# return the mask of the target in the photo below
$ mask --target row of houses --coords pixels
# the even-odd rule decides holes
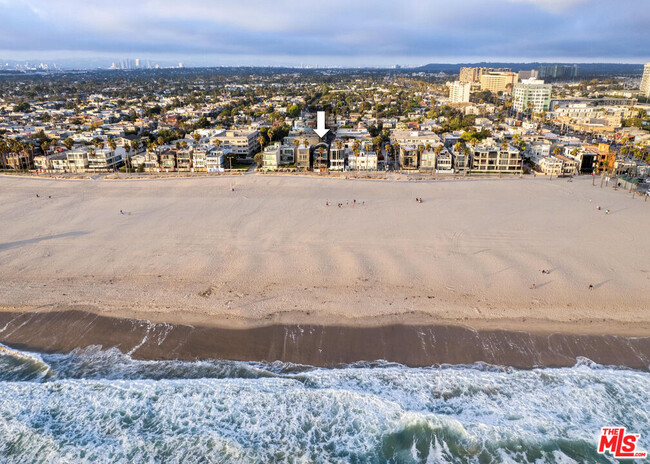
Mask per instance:
[[[399,151],[393,160],[385,150],[374,150],[371,142],[356,142],[336,140],[330,144],[321,143],[311,146],[307,144],[292,145],[284,144],[276,144],[266,147],[263,153],[262,170],[274,171],[284,167],[294,167],[299,170],[332,171],[372,171],[393,168],[405,170],[434,171],[440,173],[460,173],[464,172],[489,173],[521,173],[523,168],[523,158],[518,149],[506,144],[499,145],[492,141],[470,147],[448,149],[438,140],[435,146],[410,144],[399,145]]]
[[[129,157],[123,147],[97,149],[83,147],[65,151],[61,150],[53,154],[36,156],[34,160],[35,169],[42,171],[69,172],[73,173],[113,171],[122,166],[126,166],[130,169],[148,172],[223,172],[226,168],[226,157],[232,152],[231,148],[205,144],[198,144],[192,147],[182,148],[175,148],[171,146],[164,146],[155,150],[137,153]]]

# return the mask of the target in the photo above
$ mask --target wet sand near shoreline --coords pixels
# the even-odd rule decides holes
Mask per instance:
[[[446,364],[470,364],[479,362],[520,368],[573,366],[581,356],[602,365],[616,365],[645,370],[650,367],[650,337],[623,337],[608,335],[537,334],[518,331],[496,330],[477,330],[460,326],[432,325],[428,326],[398,325],[363,327],[308,325],[273,325],[243,329],[234,329],[153,323],[147,321],[107,317],[88,312],[71,310],[44,312],[0,312],[0,342],[16,349],[66,353],[75,349],[98,345],[105,349],[115,347],[137,359],[156,360],[188,360],[215,359],[268,362],[279,361],[316,366],[331,367],[363,361],[383,360],[416,367]]]

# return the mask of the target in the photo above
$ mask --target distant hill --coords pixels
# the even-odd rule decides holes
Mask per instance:
[[[551,65],[555,64],[568,65],[572,65],[575,63],[552,63],[546,62],[542,63],[538,62],[524,63],[490,62],[482,62],[478,63],[460,63],[456,64],[442,63],[432,63],[414,69],[418,71],[458,73],[461,67],[478,67],[509,68],[516,72],[523,70],[537,69],[540,65]],[[577,63],[579,70],[579,77],[596,76],[635,75],[641,75],[643,72],[643,64],[609,63]]]

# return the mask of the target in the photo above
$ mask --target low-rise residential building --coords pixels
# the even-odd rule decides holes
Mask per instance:
[[[121,165],[126,155],[124,147],[117,146],[115,150],[109,148],[91,149],[87,152],[88,160],[88,170],[95,172],[96,171],[107,171],[114,170]]]
[[[66,153],[67,169],[73,172],[85,172],[89,167],[88,153],[88,149],[84,147],[85,148],[81,148],[70,150]]]
[[[370,151],[365,151],[361,150],[363,151],[359,151],[358,155],[353,155],[348,158],[348,170],[365,171],[376,171],[378,168],[378,157],[377,153]]]
[[[159,172],[160,170],[159,158],[158,154],[154,151],[147,151],[144,155],[144,168],[143,168],[145,172]]]
[[[562,175],[563,169],[563,161],[555,156],[548,156],[540,160],[539,165],[541,172],[545,174],[558,177]]]
[[[258,141],[259,134],[260,134],[258,130],[227,130],[225,133],[215,136],[215,139],[220,141],[223,146],[231,149],[238,159],[252,160],[254,155],[260,150],[260,145]]]
[[[512,173],[517,174],[522,172],[523,166],[523,158],[518,150],[506,144],[500,145],[493,143],[480,144],[473,148],[472,159],[472,172],[481,173]]]
[[[183,148],[185,149],[180,149],[176,151],[176,165],[177,171],[184,172],[188,172],[192,171],[192,160],[193,156],[192,149],[188,148]]]
[[[434,171],[436,168],[436,152],[432,150],[426,150],[421,153],[420,158],[419,169],[422,171]]]
[[[436,155],[436,173],[453,173],[454,171],[453,166],[453,162],[451,154],[445,150],[444,150]]]
[[[264,170],[274,171],[278,169],[280,165],[280,144],[274,144],[266,147],[263,152],[262,164],[261,169]]]
[[[566,156],[560,154],[555,157],[562,161],[562,176],[574,176],[578,174],[578,165],[576,161]]]
[[[160,170],[166,172],[174,172],[176,169],[176,161],[177,153],[175,149],[169,149],[169,148],[162,151],[159,156]]]
[[[307,170],[311,169],[311,160],[310,147],[305,145],[299,145],[296,149],[296,167],[301,170]]]
[[[459,173],[466,173],[470,169],[471,165],[471,151],[468,147],[464,147],[459,150],[455,148],[452,149],[452,155],[454,172]]]
[[[420,152],[417,146],[409,145],[400,145],[400,155],[399,153],[400,168],[406,170],[414,170],[419,169],[420,161]]]
[[[225,156],[230,153],[230,148],[215,148],[207,151],[206,154],[206,171],[212,173],[219,172],[223,172],[225,168]]]

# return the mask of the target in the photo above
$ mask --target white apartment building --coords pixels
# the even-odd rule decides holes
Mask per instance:
[[[451,154],[445,150],[444,150],[436,156],[436,173],[454,173],[452,158]]]
[[[378,156],[375,152],[365,151],[360,151],[358,156],[353,155],[349,156],[348,161],[348,166],[349,170],[367,171],[374,170],[378,170]]]
[[[84,147],[70,150],[66,153],[67,167],[71,172],[84,172],[88,169],[89,165],[88,154],[88,149]]]
[[[88,170],[93,171],[104,171],[116,169],[126,156],[126,152],[124,148],[125,147],[117,146],[115,150],[109,148],[95,149],[94,153],[88,152]]]
[[[513,90],[513,106],[517,112],[526,113],[532,112],[539,113],[549,110],[551,98],[552,88],[552,84],[544,84],[544,80],[533,79],[531,78],[514,85]]]
[[[223,172],[225,168],[230,166],[225,166],[225,155],[230,153],[232,151],[228,148],[215,148],[206,152],[206,172]]]
[[[454,104],[461,103],[468,103],[470,100],[471,83],[462,82],[458,81],[455,81],[450,84],[449,88],[450,90],[449,95],[450,103]]]
[[[255,154],[259,151],[260,147],[259,143],[257,139],[259,136],[259,131],[255,130],[227,130],[224,134],[215,136],[214,139],[219,140],[224,147],[230,148],[235,155],[240,159],[252,159]]]
[[[272,145],[265,147],[263,154],[262,166],[260,167],[264,170],[268,170],[273,171],[277,170],[280,164],[280,150],[281,152],[280,144],[277,143]]]
[[[544,141],[535,142],[528,147],[528,155],[532,162],[536,164],[540,163],[541,159],[548,157],[551,153],[552,145],[550,142]]]
[[[438,145],[442,144],[440,137],[434,131],[421,131],[397,130],[390,135],[393,142],[397,142],[400,146],[405,145],[423,146],[430,145],[433,149]]]

